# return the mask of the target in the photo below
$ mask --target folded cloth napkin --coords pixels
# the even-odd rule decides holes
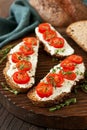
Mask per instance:
[[[30,32],[34,31],[35,27],[41,22],[42,22],[42,20],[38,14],[36,12],[29,4],[27,0],[17,0],[11,5],[10,10],[10,12],[9,17],[5,19],[6,18],[0,18],[0,48],[1,48],[5,45],[12,41],[22,37],[23,36],[24,36]]]
[[[87,6],[87,0],[83,0],[83,1]]]

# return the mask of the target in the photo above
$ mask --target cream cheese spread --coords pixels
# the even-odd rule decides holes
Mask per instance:
[[[14,81],[12,77],[12,76],[14,73],[14,72],[18,71],[16,67],[16,64],[13,62],[12,61],[11,56],[12,58],[12,54],[15,52],[19,52],[18,51],[20,47],[20,46],[24,44],[25,43],[21,42],[12,49],[11,50],[9,54],[9,68],[7,72],[7,75],[11,78],[15,85],[16,83],[20,88],[24,88],[29,87],[29,88],[35,83],[35,79],[34,78],[36,70],[38,59],[38,54],[39,42],[37,39],[37,45],[33,47],[34,51],[35,52],[31,55],[29,55],[27,60],[28,60],[32,63],[32,67],[30,71],[27,72],[30,78],[30,81],[28,83],[24,84],[18,84],[15,82]]]
[[[45,39],[44,41],[43,35],[44,34],[40,33],[38,27],[36,27],[35,32],[40,41],[43,43],[46,48],[48,48],[49,51],[51,55],[60,54],[58,55],[64,56],[68,56],[74,53],[74,49],[68,44],[66,40],[62,37],[60,33],[55,30],[55,28],[54,28],[49,24],[52,30],[56,31],[58,37],[60,37],[64,39],[64,47],[60,48],[54,48],[52,45],[51,47]]]
[[[64,79],[64,81],[61,87],[53,87],[53,94],[52,95],[48,97],[40,98],[36,92],[35,90],[36,98],[41,101],[54,100],[55,98],[63,93],[70,93],[72,88],[72,86],[76,85],[76,82],[84,78],[84,76],[85,68],[84,63],[80,63],[82,64],[78,64],[75,66],[75,70],[73,72],[77,73],[76,74],[76,79],[74,80],[70,80]],[[62,70],[62,66],[61,68],[59,63],[58,65],[54,66],[46,76],[50,73],[52,73],[55,69],[55,73],[58,73],[60,71],[60,67]],[[41,82],[47,82],[46,79],[46,77],[42,79]]]

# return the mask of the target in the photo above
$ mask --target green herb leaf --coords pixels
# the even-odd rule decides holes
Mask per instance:
[[[53,107],[49,109],[50,113],[52,111],[54,111],[58,109],[55,107]]]
[[[84,75],[87,80],[87,69],[85,72],[85,75]]]
[[[65,49],[57,49],[55,52],[55,54],[57,54],[61,53],[65,51]]]
[[[55,73],[56,71],[57,70],[53,68],[52,71],[52,73]]]
[[[1,57],[0,61],[0,65],[7,57],[7,55],[3,55],[5,56]]]
[[[76,98],[69,98],[71,99],[67,99],[65,102],[55,106],[56,107],[53,107],[49,108],[49,111],[52,112],[56,110],[58,110],[64,107],[65,106],[69,106],[71,104],[75,104],[77,102]]]
[[[72,74],[72,71],[70,71],[64,72],[63,70],[63,74],[67,74],[68,75]]]
[[[70,105],[72,103],[76,103],[76,98],[73,98],[66,100],[65,103],[66,106]]]
[[[80,85],[81,89],[86,93],[87,93],[87,84],[82,84],[84,85]]]
[[[7,91],[11,91],[10,92],[15,94],[16,95],[20,93],[16,90],[14,90],[7,86],[2,82],[0,83],[3,89]]]
[[[6,58],[8,53],[13,46],[14,45],[9,45],[11,46],[4,48],[6,49],[1,49],[0,52],[0,59],[1,57],[0,61],[0,65]]]
[[[74,91],[76,94],[79,87],[83,92],[87,93],[87,71],[86,69],[84,76],[85,79],[80,82],[80,84],[75,87]]]
[[[58,61],[58,58],[54,57],[52,59],[53,63],[54,61]]]
[[[62,68],[61,67],[57,67],[57,69],[62,70]]]
[[[23,70],[24,68],[24,64],[21,64],[19,68],[21,69],[19,70]]]

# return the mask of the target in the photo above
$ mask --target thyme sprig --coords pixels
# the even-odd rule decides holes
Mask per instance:
[[[59,59],[55,57],[52,58],[53,63],[55,61],[59,61]]]
[[[7,91],[11,91],[9,92],[16,94],[14,95],[18,95],[20,93],[16,90],[14,90],[10,88],[10,87],[6,85],[2,82],[0,83],[3,89]]]
[[[6,58],[8,53],[13,46],[14,45],[11,45],[5,48],[0,50],[0,65]]]
[[[57,49],[55,52],[55,54],[63,53],[65,50],[66,49]]]
[[[80,89],[84,92],[87,93],[87,83],[85,84],[86,83],[78,85],[74,88],[74,93],[77,94],[78,93],[78,89]]]
[[[74,92],[77,93],[78,92],[78,88],[80,88],[83,92],[87,93],[87,70],[86,70],[84,75],[85,79],[80,82],[80,84],[75,87]]]
[[[71,104],[75,104],[77,102],[76,98],[69,98],[71,99],[67,99],[64,103],[62,103],[53,107],[49,108],[49,111],[52,112],[56,110],[58,110],[66,106],[69,106]]]

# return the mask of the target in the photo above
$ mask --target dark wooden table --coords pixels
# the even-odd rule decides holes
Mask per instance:
[[[4,108],[0,103],[0,130],[51,130],[47,128],[43,128],[35,126],[31,124],[25,122],[19,119],[7,111],[6,108]],[[0,0],[0,17],[3,17],[4,18],[8,16],[8,14],[9,8],[12,3],[14,0]]]
[[[23,94],[23,98],[22,95],[21,96],[19,95],[19,97],[15,98],[16,97],[11,94],[11,93],[6,92],[2,88],[0,88],[0,130],[56,130],[56,129],[46,128],[46,126],[48,127],[48,122],[49,122],[49,126],[52,126],[53,125],[56,126],[57,123],[59,125],[64,127],[60,127],[58,126],[58,127],[52,127],[52,128],[66,128],[66,123],[68,127],[67,128],[73,129],[74,128],[87,128],[87,100],[86,99],[87,95],[86,94],[84,94],[81,92],[81,93],[79,93],[79,96],[77,95],[77,98],[78,98],[79,103],[74,106],[73,106],[73,111],[72,111],[72,106],[70,107],[71,108],[70,110],[71,110],[71,112],[70,111],[68,111],[68,109],[66,108],[67,109],[61,110],[60,112],[59,111],[51,115],[53,115],[52,118],[50,118],[50,116],[48,116],[49,115],[47,110],[47,114],[48,114],[47,117],[49,117],[49,118],[46,118],[46,116],[43,116],[42,120],[41,120],[41,118],[39,119],[39,117],[42,117],[40,116],[40,113],[38,114],[37,113],[36,114],[34,113],[32,114],[32,111],[26,111],[27,109],[26,108],[24,112],[25,114],[21,114],[22,113],[22,110],[24,110],[25,107],[27,108],[28,107],[28,108],[31,107],[31,103],[29,107],[29,102],[27,102],[26,98],[25,99]],[[4,17],[4,18],[8,16],[8,11],[9,11],[9,8],[13,1],[14,2],[14,0],[0,0],[0,17]],[[85,52],[81,50],[81,48],[78,48],[78,45],[75,44],[74,48],[75,47],[76,51],[78,54],[81,54],[82,53],[82,55],[83,55],[84,59],[86,62],[86,67],[87,67],[87,57],[86,57],[86,53]],[[68,114],[69,117],[69,112],[73,114],[76,115],[75,113],[77,113],[78,116],[77,117],[79,117],[79,118],[77,118],[75,117],[74,119],[73,116],[70,115],[71,116],[71,118],[69,118],[65,116],[66,117],[65,120],[62,120],[64,116],[63,116]],[[15,108],[17,108],[17,110],[19,110],[19,111],[17,111],[17,115],[20,115],[16,117],[16,116],[13,116],[16,115],[16,114],[13,115],[13,114],[11,114],[11,113],[15,113],[13,112],[14,111],[14,105],[15,105]],[[33,108],[31,110],[41,110],[39,112],[46,112],[46,110],[39,109],[38,107],[34,109],[34,107],[32,106]],[[42,124],[44,124],[45,121],[45,124],[47,124],[47,125],[40,125],[41,124],[41,122],[39,124],[37,123],[36,122],[38,122],[38,120],[40,121],[40,120],[42,121]],[[0,66],[0,72],[2,72],[3,65],[5,65],[4,63],[3,64],[1,64],[1,66]],[[37,74],[38,74],[38,72],[39,72],[40,75],[39,75],[39,77],[42,76],[42,71],[40,71],[40,72],[38,71],[38,69],[37,69]],[[0,80],[2,81],[3,78],[2,73],[0,73]],[[30,118],[31,118],[31,121],[33,124],[27,123],[27,122],[25,122],[25,121],[29,121],[30,122]],[[26,105],[23,102],[20,104],[20,101],[23,101],[21,100],[22,99],[24,98],[24,102],[26,103]],[[24,117],[26,117],[26,115],[28,115],[27,118],[24,119],[26,119],[24,122],[23,120],[20,120],[23,119]],[[61,115],[62,113],[63,117],[61,118],[61,120],[59,120],[60,118],[59,118],[59,115]],[[39,126],[44,126],[44,127],[38,127],[38,126],[33,125],[33,124],[38,124]],[[73,45],[74,43],[73,41],[69,39],[71,44]],[[43,57],[43,56],[48,59],[47,60],[49,59],[47,57],[46,55],[41,55]],[[52,62],[52,59],[49,60],[50,63],[52,64],[55,64],[50,62]],[[48,73],[46,71],[43,71],[44,74]],[[13,101],[14,102],[13,105],[11,103],[10,101]],[[5,99],[11,99],[12,98],[12,100],[7,100],[7,101]],[[23,109],[20,109],[20,110],[18,108],[22,108],[20,106],[22,106]],[[43,54],[43,53],[41,53],[43,50],[41,50],[40,54]],[[29,114],[31,113],[31,115],[28,115],[28,113],[27,112],[29,112]],[[41,70],[43,70],[43,65]],[[35,119],[35,123],[33,123],[34,121],[33,121]],[[40,60],[41,58],[39,60],[41,64],[41,61]],[[58,117],[56,118],[55,117],[58,115]],[[48,119],[51,119],[51,123],[50,120],[48,120]],[[70,120],[73,119],[73,122]],[[48,64],[47,64],[48,62],[46,64],[47,64],[46,67],[47,67]],[[78,104],[80,104],[80,108]],[[1,105],[2,102],[3,106]],[[17,117],[20,117],[20,119],[18,118]],[[4,95],[4,96],[1,96],[1,95]],[[7,97],[10,97],[10,98],[7,98]],[[18,102],[15,102],[15,101],[18,101]],[[73,122],[74,122],[74,125],[73,125]],[[44,58],[42,58],[43,60]],[[82,97],[81,99],[80,97]],[[7,101],[9,101],[9,103]],[[16,103],[16,104],[14,104],[14,103]],[[24,106],[22,106],[24,104]],[[5,106],[4,108],[3,106]],[[83,107],[85,108],[83,109]],[[29,108],[28,110],[30,110]],[[79,110],[81,110],[80,112]],[[22,119],[21,117],[23,117]],[[66,119],[68,119],[67,121]],[[55,121],[57,122],[55,123]],[[52,125],[50,125],[50,124],[52,124]],[[71,126],[73,126],[72,128]],[[35,76],[38,77],[38,76]],[[9,107],[12,106],[12,107]],[[33,115],[33,116],[30,116]]]
[[[0,130],[51,130],[47,128],[43,128],[35,126],[31,124],[25,122],[19,119],[7,111],[6,108],[4,108],[0,103]],[[11,4],[14,0],[0,0],[0,17],[3,17],[4,18],[8,16],[8,14],[9,8]]]

